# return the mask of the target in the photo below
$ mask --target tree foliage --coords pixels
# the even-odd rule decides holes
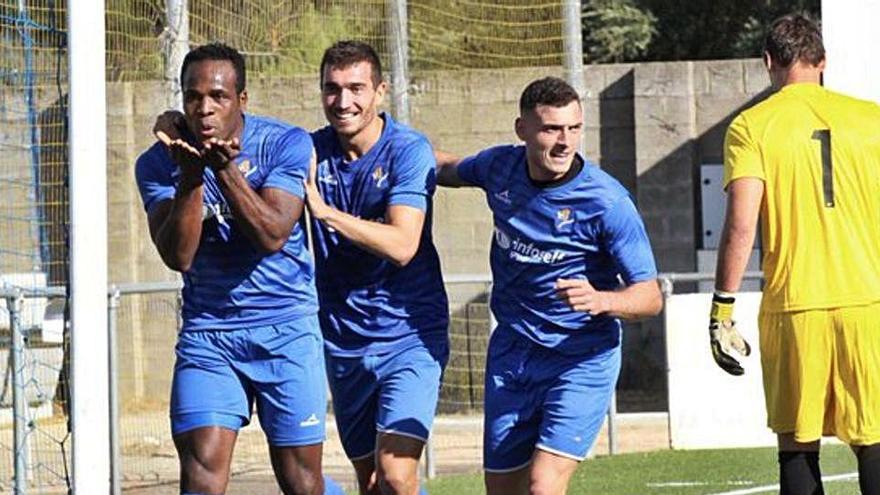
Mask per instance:
[[[805,13],[818,20],[820,12],[820,0],[633,0],[637,6],[652,13],[657,19],[657,33],[645,54],[646,60],[716,59],[760,56],[765,28],[776,18],[787,13]]]
[[[599,0],[586,3],[583,7],[582,21],[584,57],[586,62],[620,62],[638,59],[644,55],[656,33],[657,18],[649,11],[641,9],[624,1]]]

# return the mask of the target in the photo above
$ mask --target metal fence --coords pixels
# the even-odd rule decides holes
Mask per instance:
[[[167,416],[176,334],[180,324],[180,283],[173,282],[112,285],[108,292],[108,308],[110,359],[112,484],[116,493],[124,487],[176,481],[178,468]],[[61,345],[52,343],[51,333],[58,316],[47,302],[65,297],[63,288],[0,288],[0,299],[7,304],[11,332],[6,335],[0,353],[7,352],[8,362],[0,412],[0,453],[0,491],[12,490],[18,493],[41,493],[66,487],[69,474],[68,427],[62,404],[55,401],[54,386],[61,371]],[[438,409],[438,422],[425,456],[426,474],[479,470],[482,441],[481,419],[485,352],[493,323],[487,299],[492,279],[487,275],[446,277],[451,303],[450,335],[451,353]],[[242,429],[237,446],[232,470],[234,474],[266,470],[265,440],[257,427]],[[324,461],[327,472],[347,471],[349,465],[338,443],[333,424],[330,420]],[[664,295],[671,295],[676,285],[711,280],[710,274],[663,274],[660,279]],[[605,443],[609,455],[617,452],[615,401],[611,401]],[[34,304],[46,311],[48,321],[24,318],[26,306],[33,310]],[[749,272],[747,278],[760,278],[760,273]]]

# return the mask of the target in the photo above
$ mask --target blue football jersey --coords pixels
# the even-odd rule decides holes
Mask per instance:
[[[319,222],[313,222],[313,229],[321,324],[328,351],[335,356],[358,356],[370,353],[392,352],[419,344],[447,346],[448,305],[441,275],[439,259],[431,237],[431,199],[436,186],[435,161],[430,143],[422,134],[395,122],[388,114],[382,114],[385,124],[380,139],[365,155],[354,161],[346,161],[334,130],[329,126],[314,132],[313,139],[317,155],[317,184],[326,203],[339,210],[368,221],[384,222],[387,208],[393,205],[405,205],[425,211],[426,216],[417,253],[406,266],[400,267],[361,248]]]
[[[314,285],[314,265],[306,248],[303,222],[297,223],[280,251],[267,255],[258,251],[249,239],[236,226],[236,221],[212,171],[207,167],[204,173],[202,236],[191,269],[183,274],[183,330],[223,330],[280,323],[302,315],[314,314],[317,310],[317,298]],[[236,163],[253,189],[277,188],[299,197],[304,198],[304,179],[307,175],[312,151],[311,136],[304,130],[276,120],[247,114],[241,140],[242,152]],[[136,177],[145,208],[149,214],[159,203],[173,198],[179,182],[179,169],[170,159],[163,145],[157,142],[137,159]]]
[[[528,177],[525,146],[498,146],[464,159],[457,168],[460,178],[485,190],[489,207],[493,213],[494,235],[490,255],[493,283],[491,307],[500,328],[509,328],[540,345],[568,354],[583,353],[594,347],[619,342],[621,325],[618,319],[603,315],[594,316],[571,309],[556,293],[555,284],[558,279],[586,279],[598,290],[613,290],[621,286],[656,278],[656,267],[644,225],[627,191],[617,181],[597,167],[586,164],[575,178],[556,186],[538,187]]]

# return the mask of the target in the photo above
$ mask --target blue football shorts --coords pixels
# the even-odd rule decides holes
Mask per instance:
[[[280,447],[309,445],[323,442],[325,437],[326,393],[323,346],[316,315],[307,315],[282,324],[236,330],[196,331],[181,332],[178,339],[171,395],[171,428],[175,436],[199,427],[218,426],[236,431],[249,423],[254,403],[262,427],[270,445]]]
[[[327,356],[327,372],[337,425],[342,445],[349,459],[357,460],[373,455],[376,447],[376,441],[378,433],[390,433],[427,441],[436,410],[442,376],[448,357],[448,346],[442,346],[438,349],[429,349],[423,346],[418,346],[384,354],[371,354],[355,357],[339,357]]]
[[[582,355],[566,355],[538,345],[508,328],[499,327],[493,333],[488,350],[485,380],[484,469],[488,472],[502,473],[515,471],[529,465],[536,448],[578,461],[583,460],[594,442],[604,420],[618,377],[621,361],[620,345],[610,344],[588,350]]]

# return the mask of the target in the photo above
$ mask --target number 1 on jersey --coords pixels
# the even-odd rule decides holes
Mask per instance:
[[[821,147],[821,155],[823,174],[823,189],[825,206],[830,208],[835,207],[833,187],[833,173],[831,151],[831,135],[829,129],[821,129],[813,131],[812,139],[820,141]]]

